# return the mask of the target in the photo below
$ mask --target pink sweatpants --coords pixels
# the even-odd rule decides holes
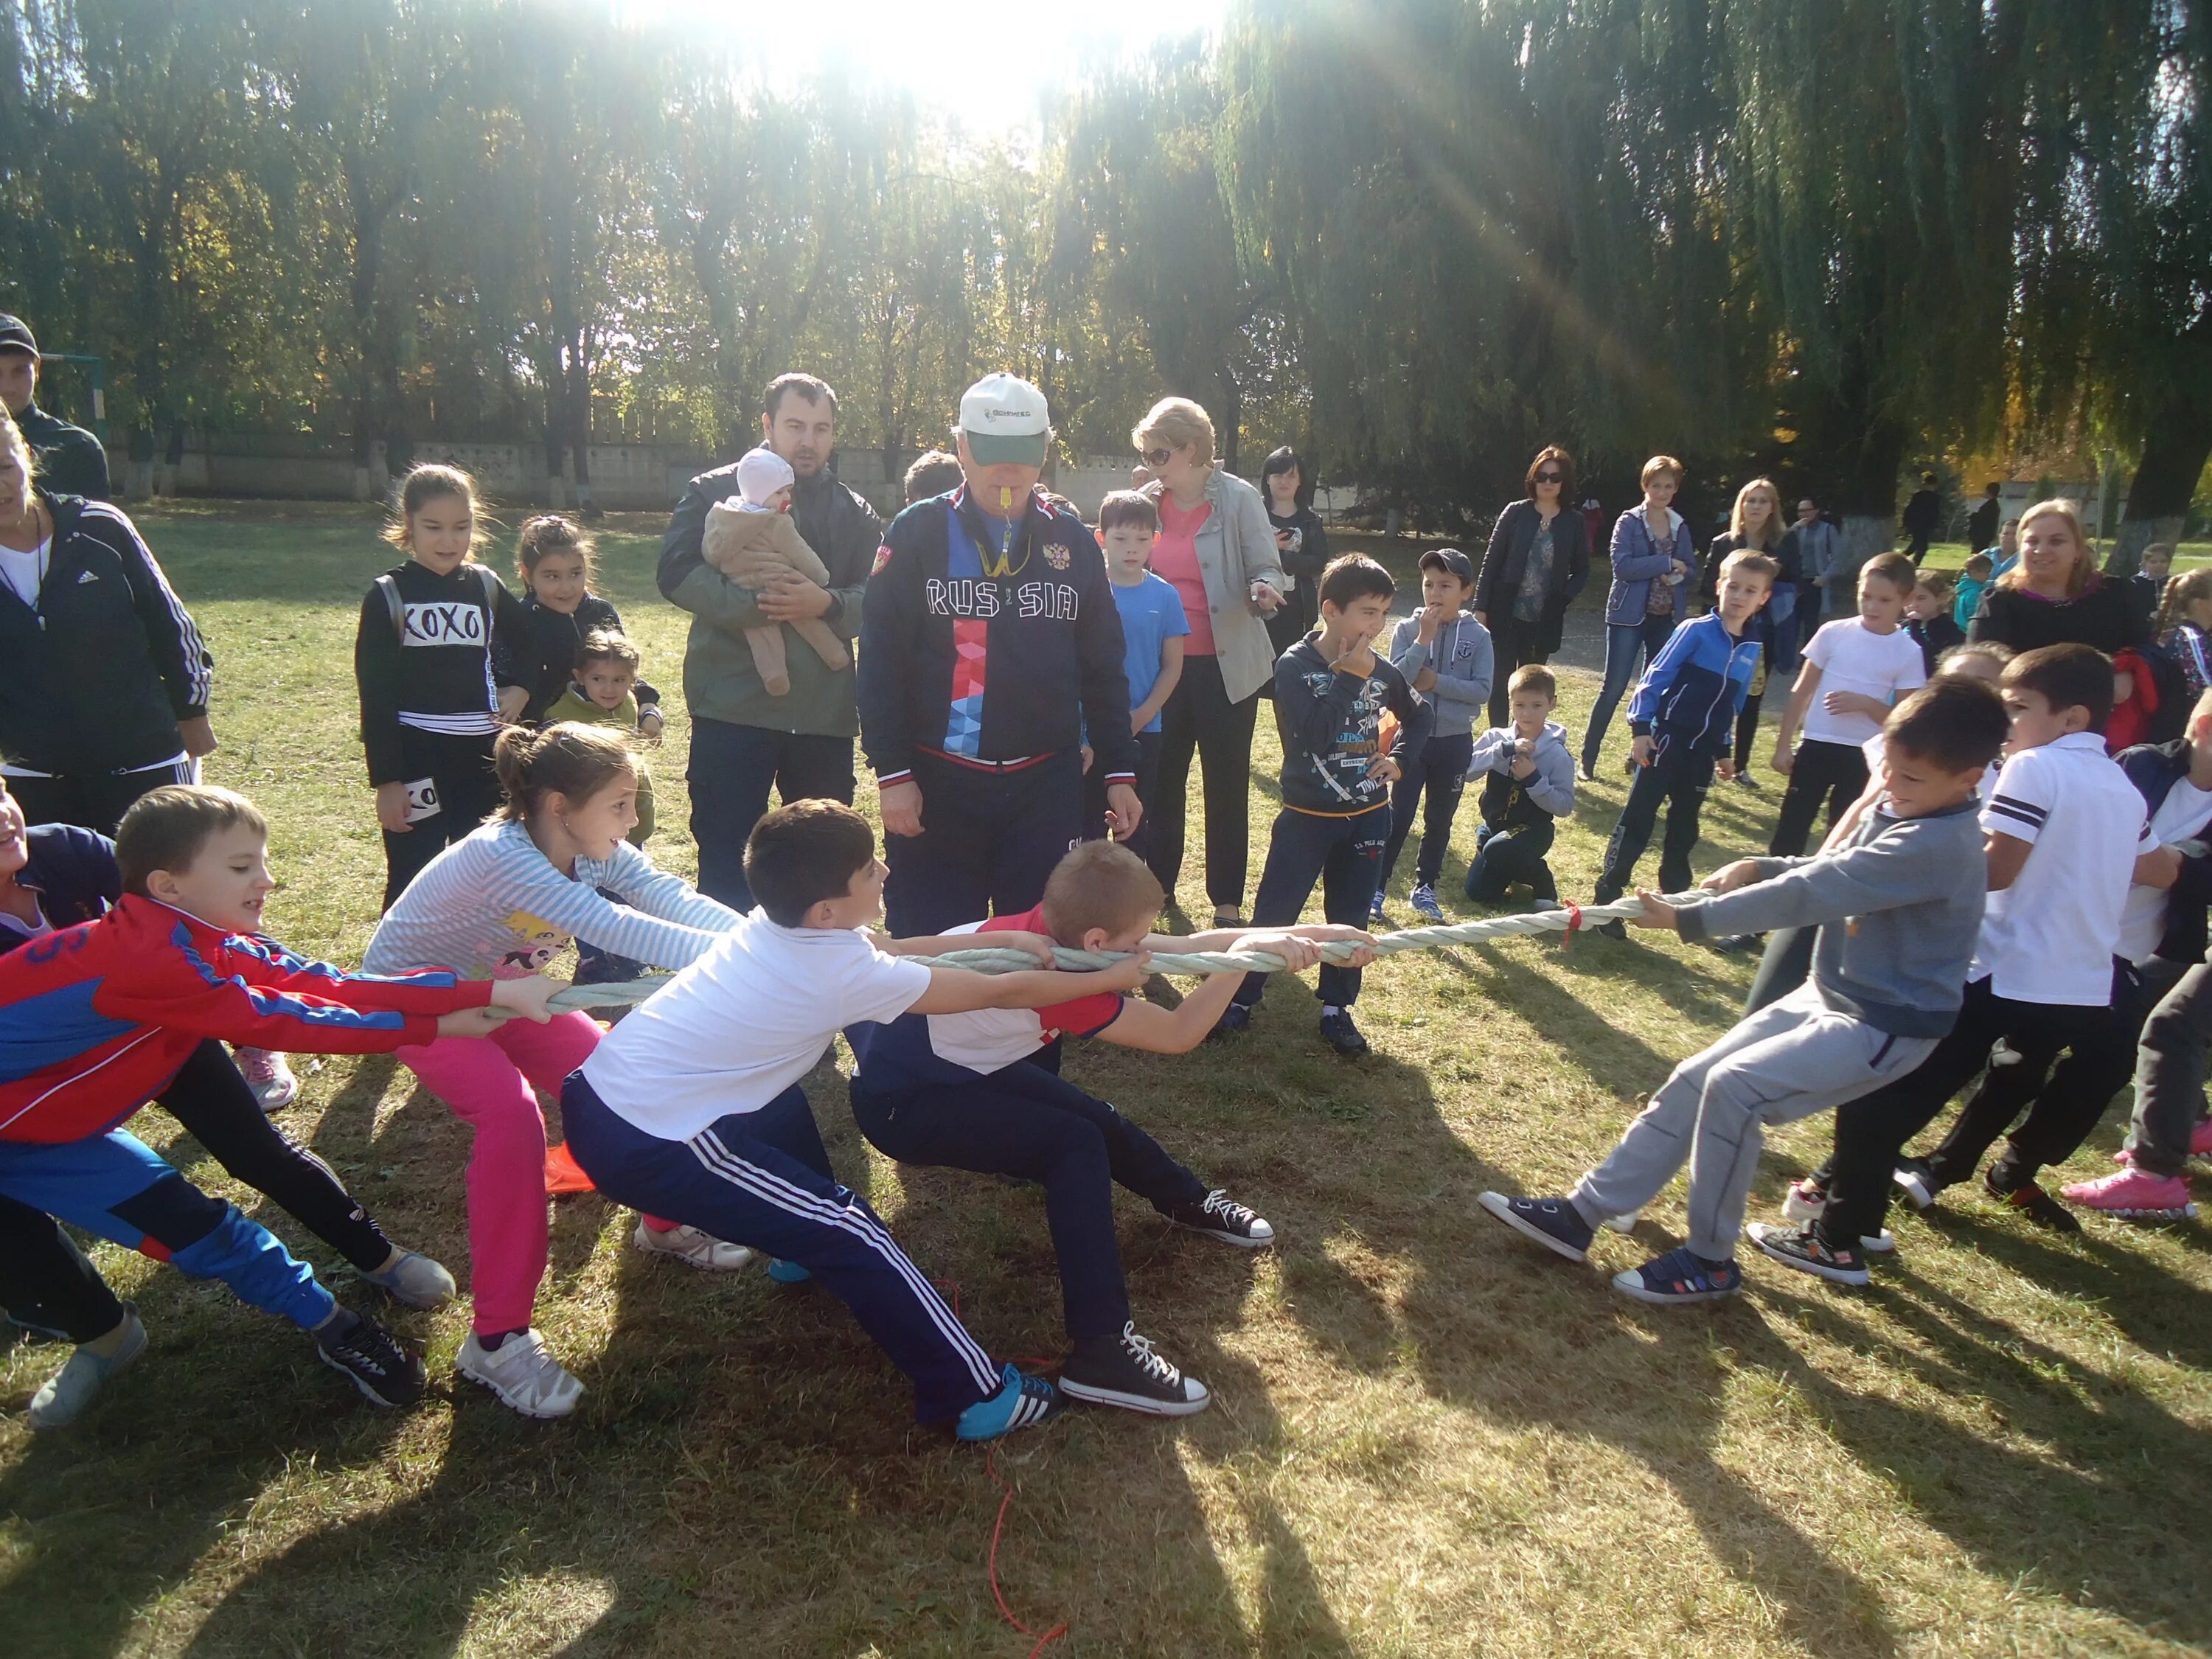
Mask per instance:
[[[398,1058],[476,1132],[466,1177],[474,1329],[485,1335],[528,1328],[548,1256],[548,1202],[544,1176],[547,1134],[534,1088],[556,1097],[566,1077],[588,1057],[602,1035],[598,1025],[582,1012],[557,1014],[547,1025],[514,1018],[485,1038],[441,1038],[428,1045],[401,1048]]]

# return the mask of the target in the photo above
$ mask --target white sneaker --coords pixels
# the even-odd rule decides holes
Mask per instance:
[[[70,1425],[92,1402],[108,1380],[141,1358],[148,1345],[148,1335],[133,1304],[125,1304],[125,1336],[118,1352],[112,1358],[102,1357],[86,1346],[77,1346],[59,1370],[34,1393],[26,1414],[28,1425],[36,1430],[52,1430]]]
[[[585,1391],[581,1383],[550,1354],[540,1334],[533,1328],[507,1338],[496,1351],[487,1351],[473,1330],[457,1353],[456,1373],[488,1388],[505,1404],[526,1416],[539,1419],[562,1418],[574,1411]]]
[[[1632,1234],[1641,1218],[1641,1211],[1638,1210],[1607,1218],[1603,1224],[1610,1230],[1623,1235]]]
[[[755,1256],[750,1249],[721,1241],[696,1227],[681,1224],[665,1231],[652,1229],[641,1218],[632,1233],[632,1246],[644,1254],[672,1258],[700,1269],[716,1272],[733,1272],[747,1267]]]
[[[283,1054],[260,1048],[238,1048],[233,1052],[236,1064],[264,1115],[275,1113],[292,1104],[300,1093],[300,1083]]]

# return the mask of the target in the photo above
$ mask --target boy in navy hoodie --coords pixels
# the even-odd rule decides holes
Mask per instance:
[[[1372,648],[1386,625],[1395,583],[1381,564],[1353,553],[1331,562],[1320,582],[1321,628],[1281,654],[1275,673],[1276,702],[1284,735],[1281,801],[1254,903],[1254,926],[1268,928],[1296,922],[1317,879],[1323,887],[1325,920],[1356,928],[1366,923],[1382,872],[1382,857],[1393,823],[1389,787],[1420,754],[1434,715],[1398,668]],[[1359,969],[1324,963],[1319,975],[1322,1037],[1341,1055],[1356,1056],[1369,1048],[1349,1014],[1359,988]],[[1248,974],[1215,1030],[1242,1030],[1261,997],[1267,975]],[[1398,718],[1398,730],[1387,753],[1382,744],[1382,718],[1386,708]]]
[[[1713,778],[1733,776],[1733,762],[1726,757],[1736,720],[1759,665],[1761,646],[1749,632],[1750,621],[1766,602],[1779,567],[1760,554],[1741,550],[1723,561],[1717,575],[1717,608],[1674,630],[1631,699],[1632,756],[1638,769],[1609,844],[1593,902],[1613,903],[1630,886],[1636,863],[1646,848],[1662,800],[1668,810],[1659,873],[1661,890],[1672,894],[1687,889],[1692,878],[1688,858],[1698,838],[1701,805]],[[1617,939],[1626,937],[1620,922],[1612,921],[1599,929]]]

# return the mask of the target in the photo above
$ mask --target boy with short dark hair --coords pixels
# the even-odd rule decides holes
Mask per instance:
[[[1485,778],[1478,807],[1483,822],[1477,833],[1477,853],[1465,876],[1465,895],[1472,901],[1492,904],[1502,902],[1512,884],[1526,883],[1542,904],[1557,901],[1557,886],[1546,858],[1554,839],[1556,820],[1573,811],[1575,769],[1564,726],[1550,718],[1556,705],[1556,678],[1547,666],[1531,664],[1515,670],[1508,687],[1511,725],[1490,730],[1476,739],[1470,754],[1468,775]]]
[[[172,785],[143,796],[122,818],[114,848],[124,896],[104,915],[0,957],[0,1195],[204,1278],[221,1279],[241,1300],[289,1320],[315,1336],[318,1355],[378,1405],[410,1404],[423,1390],[423,1366],[376,1322],[344,1309],[265,1228],[194,1185],[121,1126],[164,1089],[209,1037],[292,1052],[378,1053],[445,1036],[483,1036],[512,1013],[544,1020],[552,988],[542,977],[470,982],[445,972],[359,976],[295,956],[258,933],[264,902],[276,884],[265,868],[266,822],[252,803],[227,789]],[[145,1342],[132,1319],[100,1340],[118,1346],[108,1355],[87,1344],[108,1372],[121,1368]]]
[[[1254,904],[1254,925],[1268,927],[1294,923],[1319,879],[1328,921],[1357,927],[1369,918],[1391,825],[1389,787],[1419,756],[1434,714],[1397,668],[1371,648],[1388,623],[1395,582],[1386,569],[1362,554],[1346,554],[1331,562],[1319,586],[1321,628],[1280,656],[1275,672],[1276,702],[1285,738],[1281,800]],[[1339,1054],[1352,1057],[1369,1049],[1348,1012],[1359,990],[1359,969],[1331,963],[1320,969],[1321,1036]],[[1262,994],[1266,975],[1248,975],[1215,1028],[1224,1032],[1243,1029]],[[1382,719],[1386,709],[1397,717],[1399,727],[1388,753],[1381,746]]]
[[[1075,1352],[1060,1371],[1060,1389],[1077,1399],[1157,1415],[1183,1416],[1205,1409],[1210,1395],[1134,1332],[1115,1231],[1111,1197],[1115,1183],[1146,1200],[1170,1223],[1242,1248],[1266,1248],[1275,1237],[1267,1220],[1200,1180],[1111,1106],[1059,1077],[1060,1039],[1066,1034],[1164,1054],[1188,1053],[1207,1036],[1242,975],[1211,976],[1171,1011],[1115,993],[1096,993],[1053,1007],[928,1017],[913,1014],[865,1030],[855,1042],[860,1064],[851,1089],[854,1118],[873,1146],[903,1164],[946,1166],[1041,1182],[1061,1280],[1066,1331]],[[1037,908],[955,930],[985,945],[1009,928],[1041,933],[1066,948],[1093,952],[1263,951],[1280,956],[1292,972],[1313,964],[1322,940],[1368,941],[1355,929],[1322,926],[1257,931],[1227,929],[1175,939],[1151,933],[1164,892],[1143,860],[1113,842],[1085,842],[1055,867]]]
[[[1983,595],[1991,579],[1993,562],[1987,553],[1976,551],[1965,562],[1956,587],[1953,608],[1953,619],[1962,633],[1969,627],[1979,608]]]
[[[2148,874],[2161,862],[2149,837],[2142,798],[2105,752],[2099,732],[2111,710],[2111,662],[2091,647],[2070,643],[2023,652],[2008,661],[1999,684],[2010,718],[2009,755],[1979,819],[1986,836],[1988,898],[1959,1015],[1948,1035],[1911,1076],[1838,1114],[1833,1159],[1792,1195],[1798,1212],[1820,1214],[1824,1240],[1880,1236],[1892,1180],[1922,1209],[1944,1188],[1972,1176],[1983,1154],[2034,1098],[2027,1120],[1984,1176],[1988,1193],[2045,1226],[2076,1231],[2079,1223],[2036,1182],[2040,1167],[2071,1152],[2111,1098],[2090,1085],[2106,1063],[2124,1016],[2114,1005],[2133,993],[2133,969],[2116,956],[2126,894],[2141,863]],[[1901,1159],[1903,1146],[1937,1115],[1956,1091],[1987,1067],[1986,1075],[1943,1144],[1927,1159]],[[2000,1043],[2011,1054],[2008,1064],[1991,1063]]]
[[[1149,848],[1149,824],[1158,786],[1162,736],[1161,712],[1182,677],[1185,637],[1191,632],[1182,599],[1173,586],[1149,570],[1148,563],[1160,530],[1158,509],[1152,497],[1139,490],[1109,492],[1100,507],[1099,534],[1113,598],[1121,619],[1133,728],[1137,746],[1136,787],[1143,814],[1135,834],[1123,842],[1145,855]],[[1103,775],[1085,743],[1084,836],[1093,840],[1111,833]]]
[[[1607,847],[1594,903],[1610,904],[1627,888],[1663,802],[1668,813],[1658,876],[1662,891],[1680,891],[1692,884],[1690,855],[1698,839],[1702,804],[1713,778],[1733,776],[1733,763],[1727,757],[1735,725],[1760,661],[1763,646],[1751,630],[1752,619],[1765,603],[1779,569],[1773,559],[1742,550],[1725,558],[1717,575],[1717,608],[1674,630],[1631,698],[1629,713],[1636,776]],[[1619,939],[1626,934],[1618,921],[1604,923],[1598,930]]]
[[[1387,656],[1434,709],[1434,726],[1417,759],[1392,789],[1392,826],[1371,909],[1372,920],[1383,921],[1384,894],[1418,811],[1423,824],[1409,905],[1424,921],[1441,925],[1446,918],[1434,894],[1468,774],[1476,722],[1485,714],[1494,672],[1494,649],[1488,631],[1470,609],[1477,576],[1468,556],[1456,548],[1431,549],[1420,558],[1422,607],[1395,625]]]
[[[624,634],[608,630],[591,630],[578,642],[572,680],[565,692],[548,707],[539,724],[548,726],[566,721],[613,728],[640,738],[641,707],[635,694],[641,668],[641,654]],[[637,783],[635,803],[637,822],[627,839],[635,846],[642,847],[654,830],[656,822],[652,780],[641,759],[633,761]]]
[[[1652,1304],[1714,1301],[1741,1288],[1735,1247],[1765,1128],[1838,1108],[1904,1074],[1934,1048],[1954,1015],[1981,915],[1982,842],[1973,810],[1978,781],[2005,740],[2005,710],[1986,685],[1953,679],[1912,694],[1886,724],[1885,797],[1834,846],[1809,859],[1740,860],[1708,878],[1704,893],[1676,904],[1644,892],[1644,926],[1673,929],[1686,939],[1796,927],[1819,927],[1810,981],[1745,1019],[1716,1045],[1678,1066],[1614,1150],[1564,1199],[1515,1199],[1485,1192],[1479,1201],[1507,1224],[1574,1261],[1584,1259],[1597,1225],[1634,1215],[1689,1163],[1688,1236],[1684,1245],[1613,1279],[1621,1293]],[[1857,1237],[1814,1245],[1753,1230],[1761,1249],[1793,1266],[1854,1284],[1866,1281]]]
[[[1858,574],[1856,614],[1825,623],[1809,641],[1777,734],[1772,769],[1789,777],[1769,855],[1794,857],[1802,854],[1825,802],[1830,830],[1865,789],[1869,776],[1863,750],[1899,696],[1926,682],[1929,673],[1916,641],[1901,629],[1903,617],[1918,580],[1916,562],[1893,551],[1869,559]]]
[[[1040,971],[989,975],[933,965],[927,957],[975,945],[972,936],[893,940],[868,931],[880,913],[885,872],[867,822],[835,801],[799,801],[764,816],[748,838],[744,876],[759,908],[616,1026],[562,1088],[563,1117],[572,1154],[607,1198],[771,1254],[771,1275],[786,1283],[819,1277],[913,1382],[920,1420],[953,1421],[962,1439],[986,1439],[1045,1421],[1063,1405],[1051,1383],[990,1359],[861,1198],[836,1182],[800,1082],[843,1027],[901,1018],[1044,1007],[1134,988],[1145,976],[1141,954],[1097,975]],[[1050,941],[1012,930],[996,939],[1049,963]]]

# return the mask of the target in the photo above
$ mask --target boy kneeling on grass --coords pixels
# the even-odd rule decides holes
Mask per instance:
[[[226,789],[171,785],[143,796],[121,819],[114,848],[124,896],[100,918],[48,933],[0,957],[0,1196],[174,1266],[191,1277],[222,1279],[242,1301],[295,1322],[315,1338],[317,1354],[380,1406],[410,1404],[423,1392],[424,1367],[375,1322],[343,1308],[265,1227],[200,1189],[121,1126],[169,1085],[207,1038],[300,1053],[378,1054],[445,1036],[483,1036],[514,1014],[544,1022],[553,987],[540,976],[472,982],[444,972],[360,976],[296,957],[258,933],[264,901],[275,886],[265,863],[266,822],[251,801]],[[113,1330],[83,1343],[40,1400],[65,1396],[70,1416],[146,1347],[145,1329],[129,1310]]]
[[[1995,690],[1971,680],[1944,680],[1911,695],[1885,723],[1885,798],[1836,846],[1810,858],[1739,860],[1706,879],[1712,896],[1671,905],[1646,892],[1641,926],[1673,929],[1686,939],[1819,925],[1811,979],[1676,1068],[1609,1157],[1564,1198],[1511,1198],[1486,1191],[1479,1201],[1503,1221],[1570,1260],[1583,1261],[1597,1224],[1638,1212],[1689,1162],[1688,1242],[1613,1280],[1616,1290],[1641,1301],[1660,1304],[1715,1301],[1741,1288],[1735,1248],[1766,1127],[1828,1111],[1911,1073],[1934,1050],[1956,1017],[1981,923],[1986,865],[1975,796],[1981,775],[2007,740],[2008,713]],[[1755,1228],[1754,1239],[1767,1252],[1847,1283],[1867,1281],[1856,1245]]]
[[[1113,992],[1097,992],[1048,1008],[904,1017],[855,1035],[860,1066],[850,1090],[855,1119],[872,1146],[902,1164],[946,1166],[1041,1182],[1060,1274],[1066,1331],[1075,1351],[1059,1375],[1061,1391],[1079,1400],[1168,1417],[1194,1414],[1211,1401],[1205,1384],[1182,1373],[1133,1328],[1112,1216],[1112,1187],[1117,1183],[1148,1200],[1170,1223],[1243,1249],[1265,1249],[1275,1237],[1271,1224],[1218,1188],[1211,1189],[1127,1117],[1058,1075],[1063,1033],[1164,1054],[1186,1054],[1205,1040],[1243,975],[1216,974],[1170,1011]],[[1096,840],[1074,848],[1052,872],[1039,907],[957,930],[981,946],[1007,928],[1043,933],[1065,947],[1088,951],[1266,951],[1283,957],[1288,972],[1314,965],[1321,941],[1372,942],[1356,928],[1323,925],[1256,931],[1223,930],[1177,939],[1152,934],[1164,891],[1143,860],[1122,845]]]
[[[1087,995],[1133,990],[1148,971],[1142,953],[1099,973],[1020,972],[994,975],[938,966],[921,958],[976,946],[971,935],[893,940],[868,931],[880,915],[886,871],[866,820],[836,802],[813,799],[766,814],[748,838],[743,872],[759,908],[617,1025],[562,1087],[563,1119],[572,1154],[605,1197],[771,1255],[770,1276],[787,1284],[819,1277],[913,1382],[919,1421],[955,1421],[961,1439],[984,1440],[1045,1421],[1065,1407],[1051,1382],[992,1360],[861,1198],[836,1182],[801,1082],[842,1029],[863,1023],[1061,1006]],[[1050,940],[1010,930],[992,940],[1050,962]]]

